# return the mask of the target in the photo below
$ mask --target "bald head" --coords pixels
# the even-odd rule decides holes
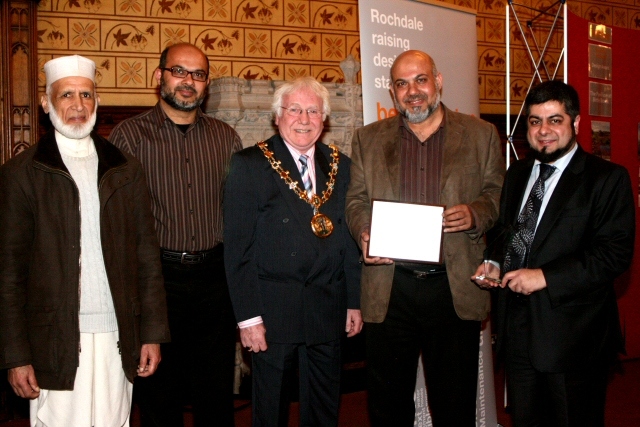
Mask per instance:
[[[209,67],[208,58],[199,48],[192,44],[188,43],[179,43],[166,47],[161,54],[159,65],[159,68],[163,68],[167,67],[168,59],[170,57],[176,56],[180,57],[185,56],[190,56],[195,57],[201,60],[207,66],[204,68],[208,73]]]
[[[402,66],[407,63],[421,63],[428,66],[431,71],[432,76],[435,77],[438,75],[438,71],[436,67],[435,63],[431,56],[424,52],[417,50],[410,50],[403,52],[397,56],[390,70],[390,75],[392,83],[394,80],[395,70],[400,66]]]

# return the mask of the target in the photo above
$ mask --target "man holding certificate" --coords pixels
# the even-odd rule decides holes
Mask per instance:
[[[347,196],[347,221],[351,232],[363,251],[362,293],[361,308],[367,331],[367,355],[370,419],[373,426],[413,426],[415,410],[413,397],[418,359],[422,351],[431,413],[434,425],[474,426],[480,326],[490,310],[489,294],[475,286],[468,278],[483,258],[483,235],[496,221],[504,169],[499,137],[494,126],[478,119],[449,110],[440,101],[443,80],[432,58],[424,52],[413,50],[399,54],[391,69],[392,93],[399,115],[369,125],[357,130],[353,138],[351,180]],[[444,212],[429,222],[413,220],[415,230],[444,228],[441,263],[430,264],[388,259],[386,254],[368,254],[373,199],[444,206]],[[406,221],[403,216],[374,225],[384,228],[386,223]]]

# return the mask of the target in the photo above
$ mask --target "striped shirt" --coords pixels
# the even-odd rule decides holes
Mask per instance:
[[[401,159],[401,201],[413,203],[440,204],[440,193],[445,135],[446,130],[445,125],[446,117],[443,117],[441,124],[435,132],[424,141],[420,141],[418,137],[410,130],[404,119],[400,121],[400,131],[402,136]]]
[[[229,166],[231,155],[242,148],[241,139],[232,127],[197,110],[197,118],[184,133],[167,117],[159,102],[153,109],[119,123],[113,130],[109,139],[117,147],[136,156],[143,165],[151,195],[153,213],[160,246],[173,251],[202,251],[212,248],[223,240],[222,209],[223,186]]]

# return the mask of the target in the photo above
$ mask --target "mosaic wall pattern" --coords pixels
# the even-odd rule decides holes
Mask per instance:
[[[322,1],[318,0],[40,0],[38,15],[38,37],[39,67],[54,56],[76,53],[92,58],[98,66],[98,79],[103,105],[153,105],[156,101],[156,84],[152,77],[160,53],[166,46],[185,41],[194,43],[209,56],[212,78],[231,76],[249,79],[285,80],[310,75],[323,82],[344,82],[344,77],[338,63],[350,54],[360,61],[357,0]],[[505,16],[506,0],[440,0],[447,3],[477,10],[478,60],[481,113],[504,113],[505,90],[506,36],[511,38],[512,80],[510,89],[515,106],[526,93],[534,69],[520,32],[513,21],[508,35],[505,30]],[[568,0],[567,4],[574,13],[599,23],[640,30],[640,0],[577,1]],[[557,34],[550,39],[544,60],[551,69],[559,62],[562,43],[561,35]],[[546,0],[519,0],[517,4],[536,9],[546,9],[557,2]],[[524,36],[544,45],[547,32],[542,25]],[[39,77],[40,91],[44,89],[44,76],[41,70]]]

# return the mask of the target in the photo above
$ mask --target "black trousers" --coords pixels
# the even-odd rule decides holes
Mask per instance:
[[[252,354],[252,407],[253,427],[284,427],[288,426],[289,406],[291,391],[288,386],[295,375],[295,366],[299,368],[300,426],[326,427],[337,426],[340,395],[340,380],[341,368],[340,339],[326,343],[313,345],[297,344],[285,344],[268,342],[267,351]]]
[[[414,396],[418,359],[422,351],[430,411],[434,427],[475,427],[475,415],[480,331],[481,323],[477,321],[462,320],[456,315],[446,274],[417,278],[408,273],[396,269],[388,311],[385,320],[380,324],[366,323],[366,337],[370,420],[373,427],[392,427],[413,426],[415,413]]]
[[[510,300],[507,327],[506,356],[506,368],[509,403],[515,427],[603,427],[608,369],[608,362],[595,363],[586,369],[555,373],[547,373],[536,370],[529,359],[529,322],[526,299],[521,302]]]
[[[202,264],[186,265],[163,261],[163,270],[166,290],[171,343],[161,344],[162,360],[156,373],[149,378],[136,378],[134,385],[134,397],[140,408],[143,427],[156,426],[176,427],[183,426],[183,405],[192,404],[194,426],[234,426],[233,395],[233,375],[235,359],[236,326],[227,286],[221,250],[216,256]]]

